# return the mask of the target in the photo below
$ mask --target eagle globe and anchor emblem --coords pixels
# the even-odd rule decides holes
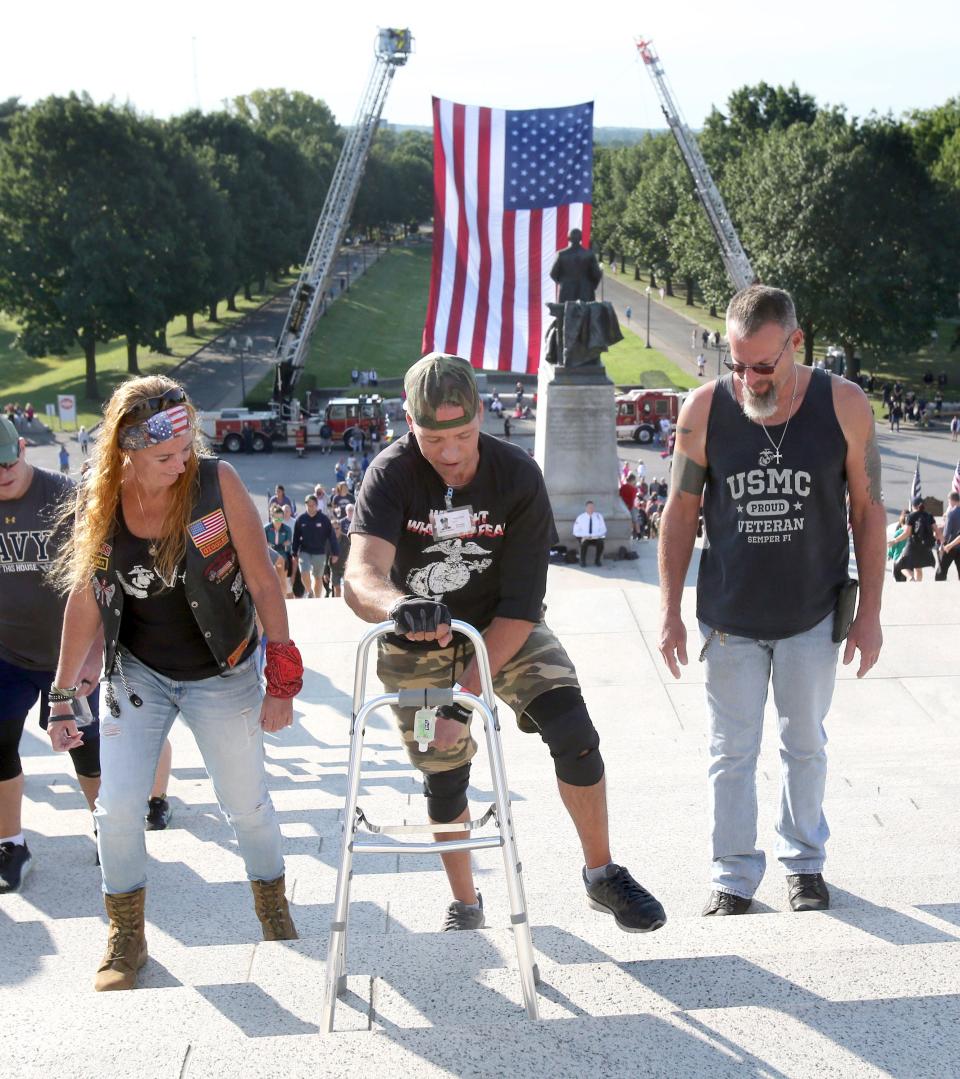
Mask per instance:
[[[435,561],[428,565],[414,570],[408,575],[407,584],[412,593],[428,598],[445,595],[463,588],[468,582],[472,573],[482,574],[492,563],[492,558],[479,556],[488,556],[492,553],[472,541],[456,538],[438,542],[424,549],[424,554],[443,554],[443,561]]]

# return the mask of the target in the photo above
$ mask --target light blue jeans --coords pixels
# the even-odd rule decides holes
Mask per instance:
[[[144,830],[144,816],[161,748],[179,712],[194,735],[221,807],[236,836],[248,879],[270,881],[284,873],[279,826],[266,783],[262,729],[259,722],[263,694],[255,654],[227,674],[196,681],[179,682],[157,673],[121,648],[121,660],[127,684],[143,701],[141,708],[132,704],[117,672],[112,677],[121,717],[104,716],[101,729],[101,784],[95,811],[104,892],[111,894],[130,892],[145,885],[147,860]]]
[[[808,631],[785,639],[768,641],[715,633],[704,653],[709,724],[709,783],[713,889],[750,899],[764,876],[765,853],[757,848],[756,766],[761,743],[764,708],[771,679],[778,719],[781,772],[780,804],[775,828],[777,833],[776,853],[787,874],[822,872],[829,829],[822,809],[827,767],[825,721],[832,700],[839,646],[831,640],[833,613]],[[711,629],[701,622],[700,631],[705,642]]]

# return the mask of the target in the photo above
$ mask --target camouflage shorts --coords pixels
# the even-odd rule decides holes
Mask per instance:
[[[520,729],[535,733],[533,724],[520,718],[528,705],[544,692],[563,687],[580,688],[574,666],[557,638],[544,623],[537,623],[522,648],[505,664],[494,678],[494,693],[515,711]],[[382,639],[378,643],[377,674],[389,693],[402,688],[449,687],[457,680],[473,656],[472,644],[460,636],[447,648],[430,652],[408,650]],[[393,708],[406,750],[412,763],[423,772],[442,772],[457,768],[470,761],[477,752],[477,744],[466,726],[460,742],[446,750],[430,749],[421,753],[412,736],[415,708]]]

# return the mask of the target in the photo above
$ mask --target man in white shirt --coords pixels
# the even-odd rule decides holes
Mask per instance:
[[[601,566],[604,547],[604,540],[607,530],[603,515],[596,511],[593,501],[587,501],[585,505],[585,512],[581,513],[576,519],[573,526],[573,534],[580,542],[580,563],[582,567],[586,566],[587,551],[591,545],[596,549],[595,566]]]

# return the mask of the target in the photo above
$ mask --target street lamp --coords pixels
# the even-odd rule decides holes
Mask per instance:
[[[246,397],[245,382],[245,367],[244,360],[246,354],[252,351],[253,343],[250,336],[245,336],[239,343],[235,337],[231,336],[228,343],[228,347],[232,354],[239,355],[240,363],[241,385],[242,398],[241,405],[245,404]]]
[[[650,339],[650,315],[651,293],[651,287],[648,285],[645,290],[647,302],[646,311],[646,343],[645,347],[648,349],[651,348]]]

